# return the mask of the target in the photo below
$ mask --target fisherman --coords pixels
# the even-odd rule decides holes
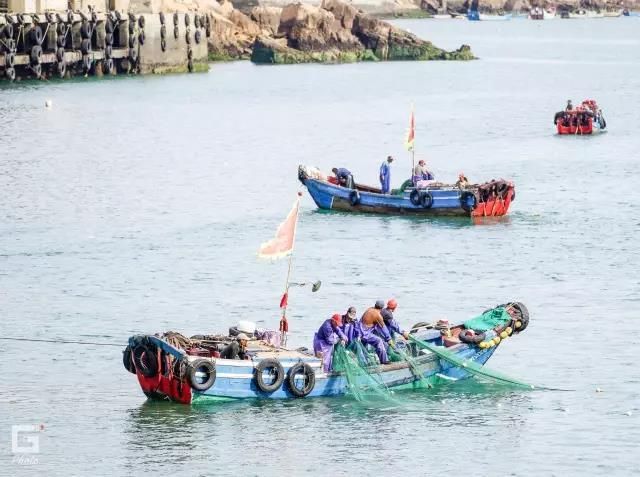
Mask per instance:
[[[346,314],[342,315],[342,325],[341,329],[342,331],[348,339],[349,342],[351,342],[358,338],[359,332],[356,326],[357,321],[356,318],[356,311],[355,307],[351,306],[347,310]]]
[[[365,345],[371,345],[375,350],[381,364],[388,364],[389,360],[386,347],[384,342],[391,344],[392,339],[381,315],[381,311],[384,307],[384,302],[381,300],[377,300],[374,307],[368,308],[362,316],[358,326],[361,342]]]
[[[573,109],[572,100],[568,100],[567,103],[567,107],[566,105],[565,111],[572,111]]]
[[[313,346],[315,355],[322,360],[324,372],[331,371],[332,359],[334,345],[340,341],[343,345],[347,344],[349,340],[343,332],[341,328],[342,322],[342,318],[340,314],[335,314],[329,319],[325,320],[314,336]]]
[[[459,189],[463,189],[469,186],[469,182],[465,175],[464,176],[464,172],[460,172],[456,185]]]
[[[427,168],[425,161],[421,159],[415,167],[413,171],[413,180],[414,186],[418,181],[427,180],[432,180],[435,178]]]
[[[249,338],[246,334],[242,333],[237,335],[235,340],[233,341],[222,350],[220,354],[220,358],[225,359],[241,359],[243,360],[248,359],[247,350],[247,346]]]
[[[394,159],[392,156],[388,156],[387,158],[381,165],[379,173],[379,178],[381,186],[381,194],[388,194],[391,190],[390,186],[391,182],[390,175],[391,170],[390,167]]]
[[[402,331],[398,323],[395,319],[393,314],[398,306],[396,299],[391,299],[387,302],[387,306],[381,312],[382,317],[391,337],[393,338],[394,334],[399,334],[403,336],[407,341],[409,337],[409,333],[405,331]]]
[[[352,173],[348,169],[344,168],[333,168],[332,171],[336,177],[338,181],[339,185],[350,189],[354,189],[354,181]]]

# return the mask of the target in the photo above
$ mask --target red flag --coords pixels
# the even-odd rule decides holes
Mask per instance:
[[[267,242],[263,243],[260,247],[258,255],[262,258],[268,258],[275,259],[282,258],[291,254],[294,244],[300,198],[299,194],[292,208],[284,222],[281,223],[277,230],[275,237]]]
[[[415,123],[414,112],[412,108],[410,119],[410,126],[407,134],[406,145],[407,150],[412,150],[414,146],[415,130]]]
[[[288,304],[288,292],[285,292],[282,297],[280,303],[280,309],[287,308]]]

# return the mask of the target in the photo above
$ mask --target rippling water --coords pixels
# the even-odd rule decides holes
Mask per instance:
[[[257,261],[257,246],[270,237],[295,198],[297,163],[350,167],[360,182],[375,182],[379,164],[388,153],[398,156],[391,181],[399,186],[411,167],[402,146],[411,102],[417,110],[417,150],[443,180],[453,180],[460,169],[475,182],[502,176],[516,182],[517,199],[508,218],[473,226],[468,220],[429,220],[321,213],[305,194],[297,242],[294,280],[323,280],[321,291],[292,290],[291,345],[308,345],[320,321],[354,303],[360,311],[377,299],[395,296],[399,301],[398,318],[406,326],[423,319],[463,319],[512,298],[526,302],[533,318],[528,331],[502,345],[489,365],[526,381],[572,390],[565,392],[525,392],[474,383],[454,384],[427,393],[399,393],[391,403],[358,404],[345,398],[187,407],[146,402],[134,378],[121,367],[121,348],[3,342],[0,393],[1,475],[138,475],[149,472],[190,475],[362,475],[463,473],[477,475],[629,475],[640,471],[636,453],[640,435],[640,373],[637,366],[640,289],[637,236],[640,229],[638,150],[640,55],[637,18],[584,21],[477,23],[458,21],[405,21],[402,26],[449,49],[468,42],[482,60],[468,63],[406,63],[257,67],[247,63],[215,64],[209,74],[22,84],[0,88],[3,155],[0,159],[0,306],[2,335],[124,343],[131,333],[177,330],[189,334],[222,331],[242,317],[275,328],[287,264]],[[595,138],[555,137],[552,118],[569,97],[575,101],[595,97],[606,112],[610,132]],[[10,425],[43,423],[39,452],[32,461],[16,461],[10,447]],[[44,110],[45,98],[54,101],[52,110]]]

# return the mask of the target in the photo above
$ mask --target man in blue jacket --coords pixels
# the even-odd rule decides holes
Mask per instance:
[[[382,164],[380,168],[379,180],[380,180],[382,194],[387,194],[391,191],[390,182],[391,180],[390,175],[391,169],[390,171],[390,166],[393,161],[394,160],[392,156],[388,156],[386,160]]]

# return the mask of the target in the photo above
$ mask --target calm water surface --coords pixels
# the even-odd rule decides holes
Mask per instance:
[[[395,403],[361,405],[344,398],[189,407],[146,402],[134,378],[121,367],[121,348],[2,342],[0,398],[0,475],[141,475],[155,472],[170,475],[435,475],[443,472],[477,475],[630,475],[639,472],[640,413],[638,237],[640,222],[637,126],[640,122],[640,20],[624,18],[584,21],[477,23],[450,21],[405,21],[400,25],[449,49],[469,42],[481,60],[467,63],[408,63],[258,67],[245,63],[215,64],[208,74],[73,82],[25,83],[0,89],[2,152],[0,160],[0,335],[124,343],[129,334],[173,330],[189,334],[223,331],[242,317],[274,329],[287,263],[264,263],[255,258],[259,243],[271,237],[296,196],[296,164],[349,167],[361,182],[375,182],[379,164],[387,154],[396,154],[392,180],[398,186],[409,173],[410,161],[402,146],[411,103],[416,105],[418,152],[443,180],[453,180],[461,169],[475,182],[501,176],[515,181],[518,195],[508,219],[475,226],[466,220],[438,221],[320,213],[304,195],[293,279],[324,281],[319,293],[297,288],[291,292],[291,345],[308,345],[320,321],[352,304],[361,310],[379,298],[397,297],[399,319],[406,327],[420,320],[461,320],[509,299],[527,303],[533,317],[529,330],[501,346],[490,366],[526,381],[565,388],[571,392],[523,391],[474,383],[452,385],[427,393],[401,394]],[[575,101],[595,97],[605,110],[610,132],[596,138],[555,137],[552,118],[569,97]],[[39,452],[29,466],[10,453],[11,425],[43,423]],[[52,110],[43,109],[45,98],[54,101]]]

